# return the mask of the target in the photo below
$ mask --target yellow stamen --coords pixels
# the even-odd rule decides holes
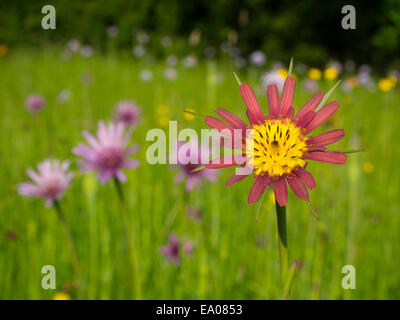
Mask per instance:
[[[246,154],[248,163],[254,166],[255,173],[263,175],[267,173],[272,177],[278,177],[286,174],[290,174],[292,171],[300,166],[304,166],[305,162],[302,158],[307,150],[306,137],[303,136],[301,129],[289,120],[265,120],[264,124],[252,126],[252,136],[246,137]]]

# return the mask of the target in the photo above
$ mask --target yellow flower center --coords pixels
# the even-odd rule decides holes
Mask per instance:
[[[253,165],[256,175],[268,173],[272,177],[278,177],[285,174],[289,174],[295,169],[300,166],[304,166],[305,162],[302,158],[307,150],[306,139],[302,134],[301,129],[289,120],[265,120],[264,124],[252,126],[252,134],[246,138],[246,156],[249,165]]]

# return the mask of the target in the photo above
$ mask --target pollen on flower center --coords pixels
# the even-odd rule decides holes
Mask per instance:
[[[246,155],[248,163],[254,166],[255,173],[258,175],[263,175],[267,173],[272,177],[278,177],[284,174],[289,174],[295,169],[300,166],[304,166],[305,162],[302,158],[307,150],[306,137],[303,136],[299,127],[286,118],[285,120],[265,120],[264,124],[252,126],[252,135],[246,138]]]

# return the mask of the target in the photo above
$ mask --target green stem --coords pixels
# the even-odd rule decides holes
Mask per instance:
[[[288,260],[287,239],[286,216],[286,206],[281,206],[276,202],[277,225],[278,231],[279,252],[280,258],[280,263],[281,279],[282,287],[284,287],[286,283],[286,277],[288,269]]]
[[[66,222],[65,217],[62,210],[59,202],[55,200],[54,205],[55,209],[57,213],[58,218],[63,228],[64,232],[67,242],[68,250],[71,258],[72,264],[74,271],[75,279],[77,282],[78,286],[80,286],[80,268],[79,263],[76,252],[75,246],[68,226]]]
[[[122,216],[124,221],[125,231],[127,239],[127,243],[129,256],[131,265],[132,275],[132,282],[134,293],[135,299],[141,299],[141,287],[139,281],[139,277],[137,276],[138,272],[138,267],[137,260],[135,256],[134,247],[133,237],[131,231],[131,226],[129,216],[126,208],[122,186],[120,182],[116,177],[114,180],[120,201]]]

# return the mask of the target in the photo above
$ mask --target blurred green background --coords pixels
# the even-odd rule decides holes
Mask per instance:
[[[342,151],[366,147],[366,152],[349,155],[348,164],[341,166],[312,162],[307,166],[317,180],[317,188],[309,193],[320,215],[319,221],[314,219],[307,204],[289,192],[288,213],[289,259],[300,261],[291,295],[291,299],[400,299],[400,239],[398,142],[400,110],[399,74],[396,64],[400,31],[399,1],[386,0],[377,2],[366,1],[354,3],[357,13],[357,31],[341,30],[341,3],[249,1],[215,1],[211,3],[188,1],[56,1],[57,30],[41,30],[41,1],[0,2],[0,121],[2,136],[0,147],[0,299],[52,299],[61,294],[71,299],[279,299],[281,294],[275,208],[270,189],[265,192],[264,202],[249,206],[246,199],[253,179],[248,178],[229,188],[224,185],[234,169],[222,169],[217,183],[206,182],[188,195],[183,185],[173,183],[177,170],[165,165],[150,166],[146,161],[146,133],[153,128],[167,129],[168,120],[178,120],[178,128],[207,128],[200,119],[184,116],[183,109],[190,108],[201,114],[213,114],[215,108],[225,108],[244,118],[244,107],[233,71],[254,88],[263,109],[267,113],[266,85],[271,74],[281,82],[291,56],[295,57],[296,92],[294,104],[297,110],[318,90],[328,91],[339,78],[343,82],[329,99],[339,101],[341,108],[316,134],[335,128],[344,128],[347,137],[329,149]],[[137,279],[141,289],[141,296],[134,295],[123,220],[114,184],[100,185],[93,174],[81,174],[71,150],[82,139],[81,130],[95,131],[98,119],[111,120],[116,103],[122,99],[134,99],[143,110],[142,121],[134,132],[130,143],[139,143],[142,149],[133,157],[142,160],[137,170],[126,170],[128,181],[124,188],[138,266]],[[25,170],[48,158],[71,159],[76,176],[61,203],[77,250],[82,279],[78,288],[73,286],[74,275],[62,228],[53,208],[45,208],[42,200],[22,198],[17,192],[16,184],[27,180]],[[159,251],[172,233],[195,244],[192,256],[183,255],[179,265],[168,262]],[[57,272],[57,290],[41,289],[43,265],[54,265]],[[41,113],[33,115],[26,109],[25,100],[30,93],[38,93],[47,100]],[[357,273],[355,290],[344,290],[341,285],[344,265],[354,265]],[[261,51],[266,61],[254,60],[250,55]],[[201,218],[193,219],[187,211],[201,212]],[[60,100],[60,92],[69,94]],[[257,220],[256,215],[259,204],[261,209]]]

